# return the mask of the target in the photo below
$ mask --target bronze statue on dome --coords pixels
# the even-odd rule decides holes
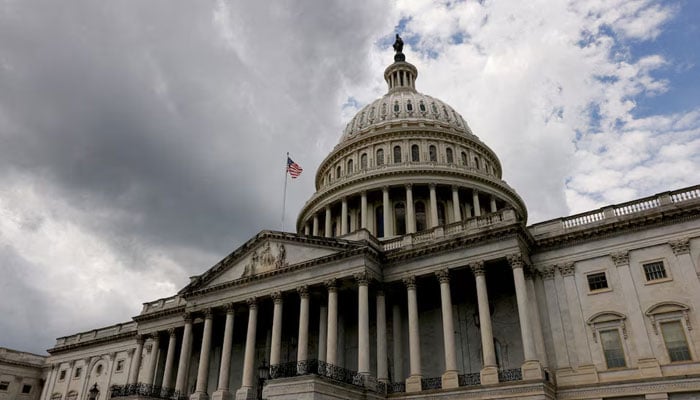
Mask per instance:
[[[394,49],[396,53],[394,57],[395,62],[401,62],[405,61],[405,56],[402,52],[404,44],[403,40],[401,38],[397,32],[395,41],[393,45],[393,49]]]

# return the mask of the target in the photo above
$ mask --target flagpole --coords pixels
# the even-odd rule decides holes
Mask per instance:
[[[289,152],[287,152],[286,155],[285,163],[284,176],[284,192],[283,197],[282,218],[282,227],[281,229],[283,233],[284,231],[285,215],[286,199],[287,179],[288,172],[288,168]]]

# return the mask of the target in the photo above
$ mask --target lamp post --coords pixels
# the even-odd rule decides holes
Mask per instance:
[[[258,389],[257,398],[262,400],[262,394],[264,382],[269,378],[269,367],[264,359],[263,359],[261,364],[258,368]]]
[[[88,393],[88,399],[91,400],[97,400],[97,399],[99,395],[99,390],[96,383],[95,383]]]

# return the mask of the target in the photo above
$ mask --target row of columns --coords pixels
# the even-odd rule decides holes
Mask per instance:
[[[483,262],[475,262],[469,265],[475,277],[483,357],[482,384],[497,383],[498,377],[484,266]],[[518,255],[507,257],[513,272],[525,361],[523,373],[528,365],[530,378],[535,377],[539,365],[531,323],[528,293],[522,258]],[[445,365],[442,377],[442,388],[458,387],[458,372],[453,320],[449,271],[445,269],[435,273],[440,285],[442,321]],[[406,392],[420,391],[422,378],[418,302],[416,278],[412,276],[403,279],[407,295],[409,354],[409,375],[406,381]],[[320,308],[319,334],[319,360],[335,366],[338,362],[338,291],[336,279],[324,282],[327,292],[327,305]],[[358,307],[358,374],[370,375],[369,294],[370,274],[360,273],[354,276],[357,283]],[[249,310],[242,379],[241,396],[251,397],[256,385],[254,364],[257,318],[257,301],[253,298],[247,301]],[[385,382],[389,381],[387,358],[386,313],[386,302],[384,293],[381,289],[376,292],[377,360],[377,380]],[[191,395],[191,399],[208,399],[207,388],[212,332],[212,313],[209,308],[204,315],[204,325],[195,392]],[[234,310],[230,304],[227,308],[223,345],[217,389],[211,399],[223,399],[229,396],[228,378],[230,371]],[[272,369],[281,362],[283,299],[282,292],[272,293],[273,309],[270,361]],[[297,289],[300,298],[297,362],[308,360],[309,322],[309,294],[306,285]],[[181,393],[185,393],[188,361],[191,355],[192,335],[192,318],[186,316],[175,389]],[[394,348],[393,353],[396,377],[403,376],[401,359],[402,355],[400,306],[394,304],[393,313]],[[176,341],[173,329],[171,330],[164,370],[163,387],[170,388]],[[151,384],[155,371],[155,357],[151,357],[146,373],[146,382]],[[140,357],[136,357],[129,379],[129,383],[136,383]],[[137,343],[137,355],[142,348],[144,342],[140,339]],[[158,345],[156,334],[154,346]],[[300,362],[297,368],[303,368]]]
[[[314,214],[311,221],[307,221],[304,226],[304,235],[332,237],[336,234],[332,229],[332,216],[331,205],[327,204],[324,210],[325,214],[323,232],[320,232],[319,219],[318,214]],[[406,212],[406,233],[416,233],[416,217],[414,207],[412,184],[405,184]],[[384,237],[389,237],[395,235],[391,230],[391,203],[388,186],[383,186],[382,191],[383,222],[384,230]],[[438,227],[438,217],[436,185],[431,183],[429,187],[430,219],[430,228]],[[368,220],[367,216],[370,211],[368,207],[367,192],[360,192],[360,219],[359,228],[367,229]],[[344,196],[341,200],[340,235],[348,234],[350,229],[348,222],[348,198]],[[462,220],[460,204],[459,186],[452,186],[453,222],[458,222]],[[481,216],[481,208],[478,189],[471,189],[475,217]],[[496,198],[490,195],[490,212],[497,212]],[[470,217],[471,212],[467,211]]]

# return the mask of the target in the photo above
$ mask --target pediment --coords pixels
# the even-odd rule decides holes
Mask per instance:
[[[645,313],[646,315],[651,316],[661,314],[677,312],[686,312],[690,309],[687,305],[676,302],[669,301],[665,302],[658,303],[648,309]]]
[[[203,274],[192,278],[191,282],[180,293],[203,289],[212,286],[216,286],[228,282],[263,274],[292,265],[311,261],[344,251],[359,244],[347,241],[328,238],[307,237],[305,236],[279,232],[263,231],[230,254]]]

